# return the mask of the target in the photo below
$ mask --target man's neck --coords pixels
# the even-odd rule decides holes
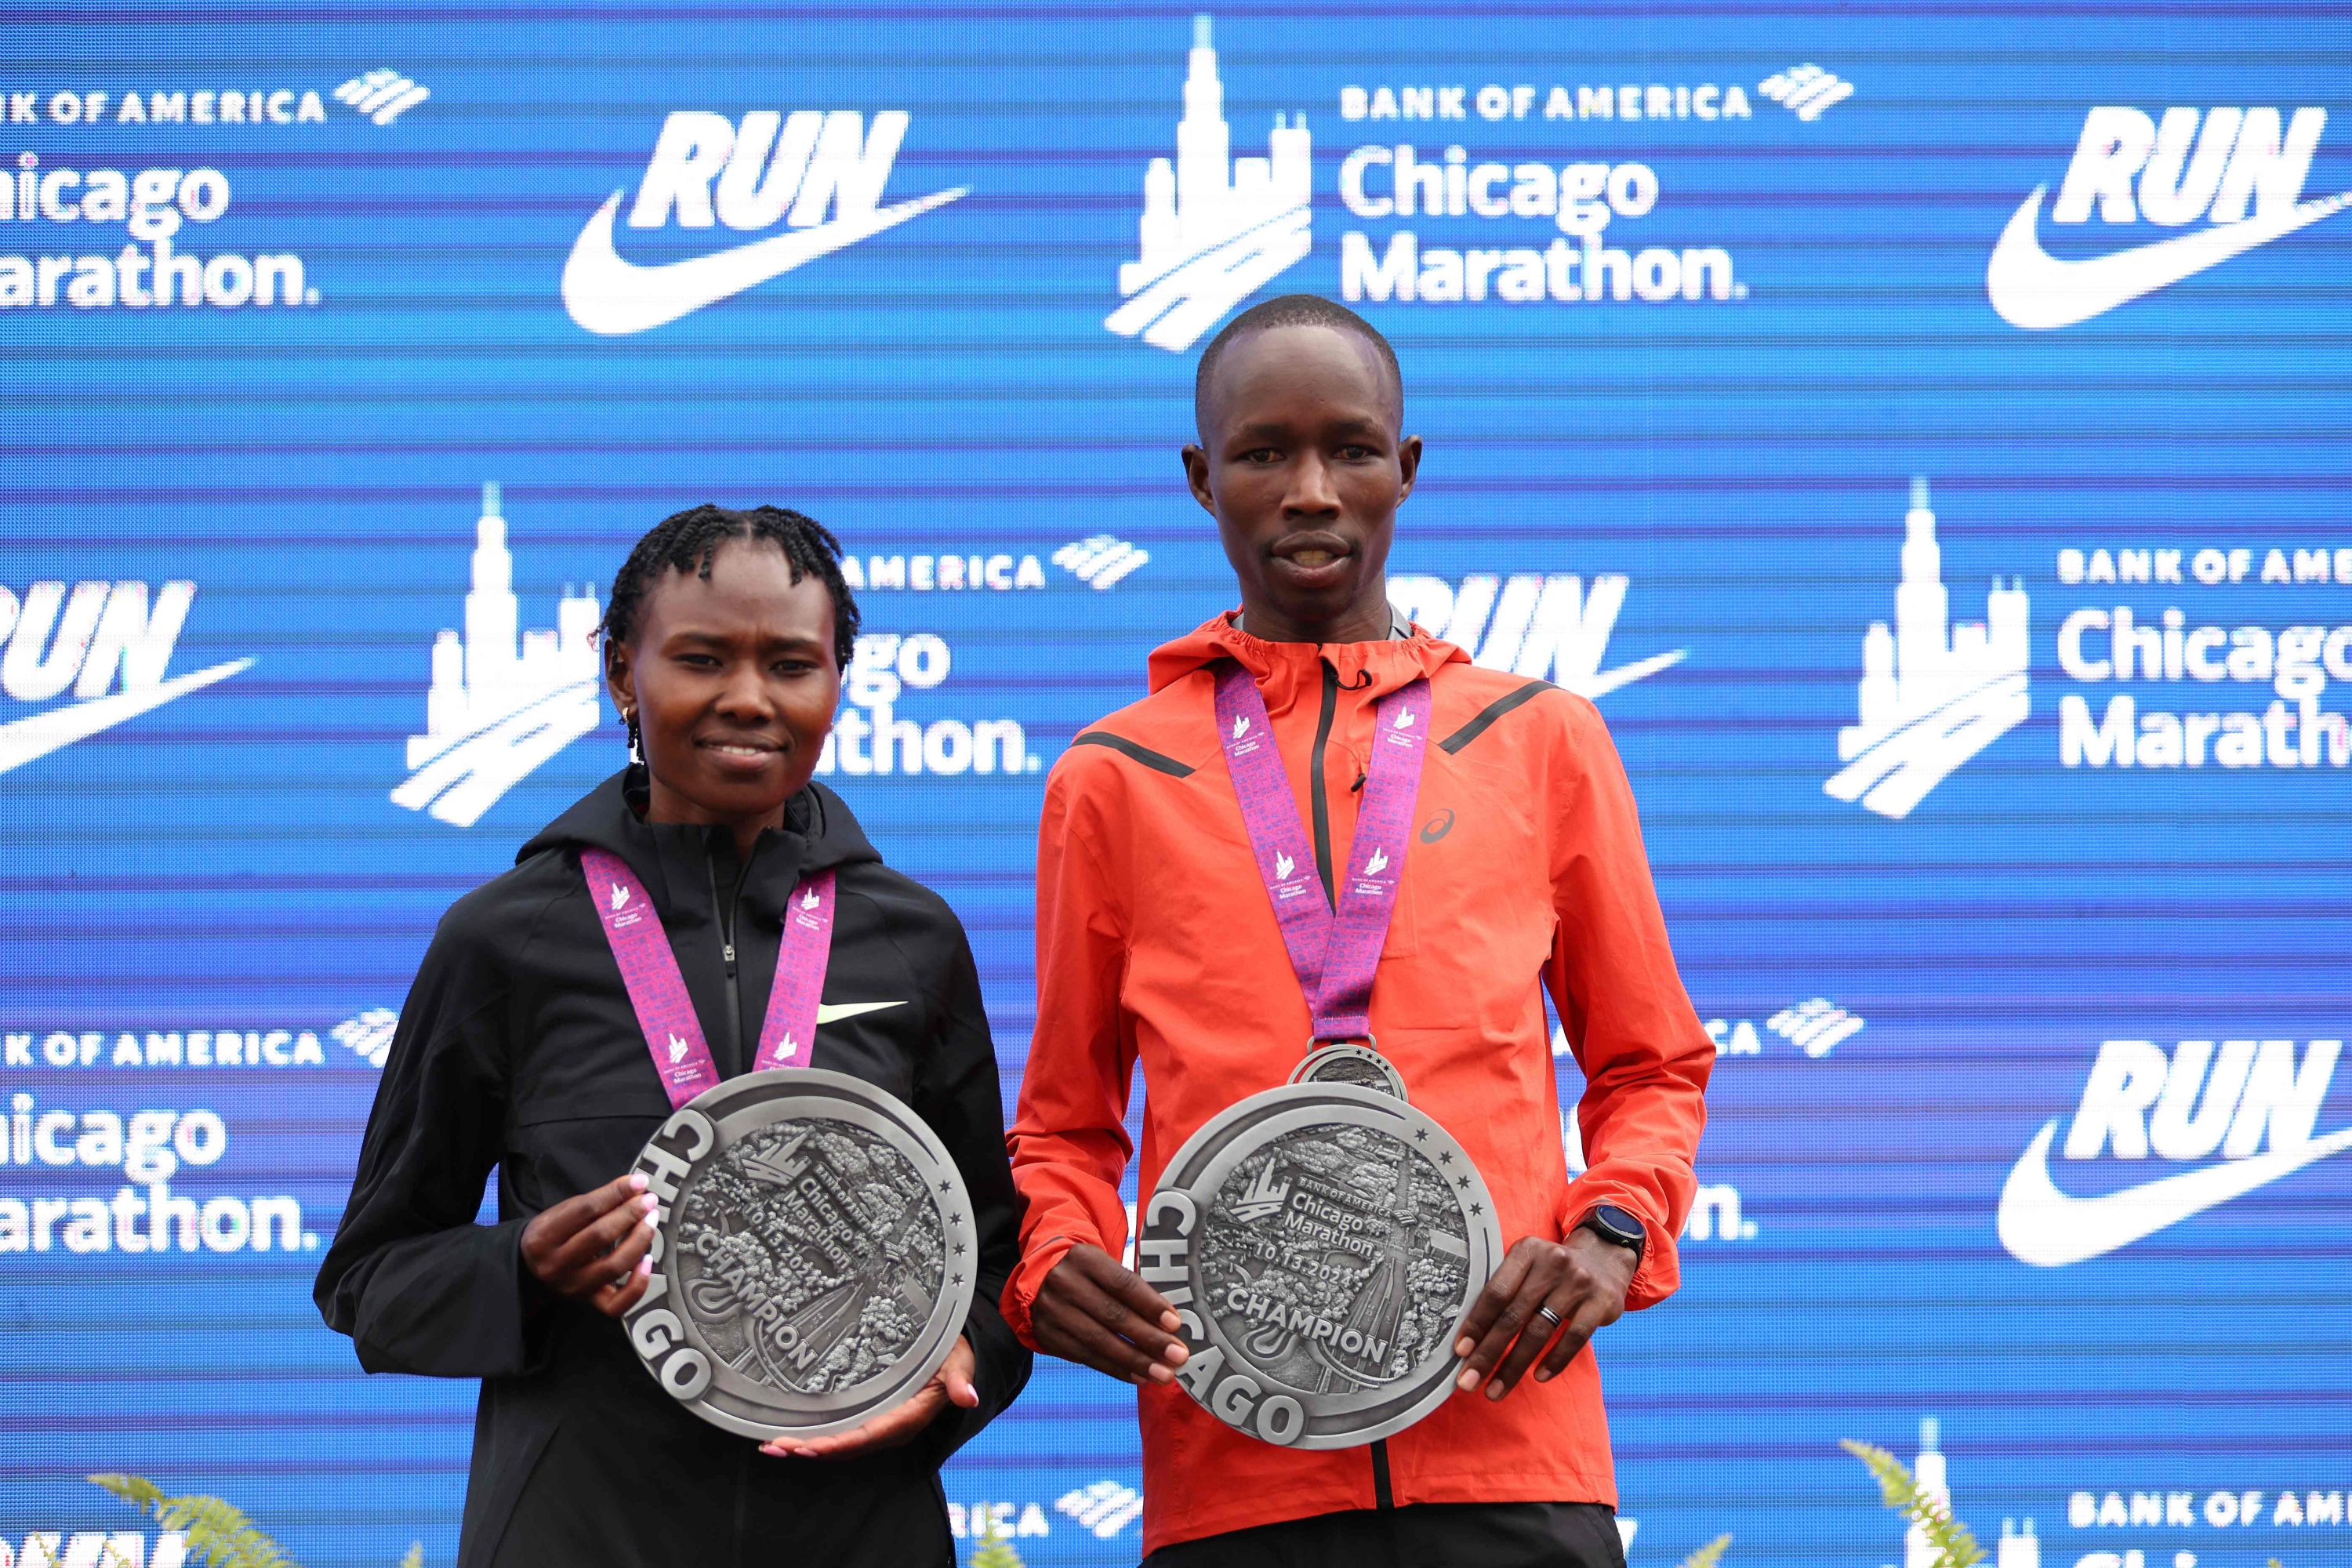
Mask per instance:
[[[1246,605],[1234,622],[1235,628],[1263,641],[1326,644],[1390,640],[1409,636],[1411,631],[1388,601],[1383,591],[1375,600],[1354,606],[1331,621],[1306,623],[1292,621],[1269,606]]]

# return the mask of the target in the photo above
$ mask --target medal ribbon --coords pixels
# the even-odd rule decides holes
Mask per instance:
[[[622,859],[602,849],[586,848],[580,857],[588,887],[653,1059],[674,1110],[721,1082],[658,915],[644,887]],[[835,873],[829,868],[802,881],[788,898],[776,969],[752,1070],[808,1067],[828,962],[835,911]]]
[[[1311,1042],[1369,1039],[1369,998],[1396,903],[1428,737],[1431,685],[1425,676],[1380,700],[1375,708],[1373,742],[1346,873],[1338,885],[1337,910],[1322,895],[1318,868],[1255,679],[1229,659],[1218,667],[1214,707],[1220,738],[1255,858],[1312,1017]]]

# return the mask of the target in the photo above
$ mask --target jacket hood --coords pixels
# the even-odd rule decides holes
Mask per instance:
[[[661,841],[673,837],[701,836],[701,830],[678,825],[648,824],[643,816],[646,784],[642,765],[632,765],[606,779],[523,846],[516,856],[518,865],[542,852],[562,847],[600,847],[620,858],[643,879],[660,860]],[[787,802],[784,830],[763,833],[762,843],[781,836],[797,850],[791,859],[797,876],[852,863],[881,861],[845,803],[826,786],[813,783]]]
[[[1471,662],[1467,653],[1413,625],[1411,637],[1346,643],[1279,643],[1262,640],[1234,627],[1235,610],[1219,614],[1192,631],[1160,647],[1149,657],[1149,688],[1155,693],[1195,670],[1225,658],[1236,660],[1263,685],[1294,685],[1298,675],[1314,673],[1318,662],[1329,662],[1346,689],[1376,700],[1453,662]],[[1269,709],[1279,706],[1269,694]]]

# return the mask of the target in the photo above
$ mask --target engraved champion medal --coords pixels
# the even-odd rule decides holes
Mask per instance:
[[[1411,1426],[1454,1393],[1456,1333],[1504,1252],[1491,1196],[1465,1150],[1406,1097],[1402,1075],[1375,1047],[1366,1017],[1372,983],[1395,903],[1427,737],[1429,682],[1419,679],[1377,704],[1373,748],[1347,875],[1334,907],[1326,900],[1255,680],[1230,661],[1217,672],[1216,721],[1255,853],[1313,1018],[1311,1047],[1286,1084],[1246,1098],[1202,1125],[1171,1159],[1140,1217],[1136,1257],[1140,1276],[1176,1305],[1189,1357],[1177,1380],[1210,1412],[1235,1429],[1280,1446],[1326,1449],[1367,1444]]]
[[[848,1429],[906,1401],[929,1383],[961,1333],[974,1294],[979,1240],[967,1192],[949,1152],[930,1128],[893,1095],[847,1075],[808,1068],[834,925],[834,874],[827,870],[801,883],[788,901],[776,973],[752,1072],[720,1081],[650,898],[619,858],[594,848],[583,852],[583,873],[674,1111],[635,1162],[659,1204],[647,1290],[624,1320],[631,1345],[670,1395],[709,1422],[742,1436],[813,1437]]]

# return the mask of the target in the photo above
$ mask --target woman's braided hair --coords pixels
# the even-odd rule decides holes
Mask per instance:
[[[741,511],[704,504],[662,520],[635,544],[614,580],[600,629],[605,647],[626,643],[634,637],[646,596],[664,572],[692,573],[708,582],[718,547],[728,541],[768,541],[785,554],[794,584],[812,574],[826,586],[835,606],[835,658],[845,670],[852,657],[861,618],[840,570],[841,545],[826,528],[796,510],[764,505]]]

